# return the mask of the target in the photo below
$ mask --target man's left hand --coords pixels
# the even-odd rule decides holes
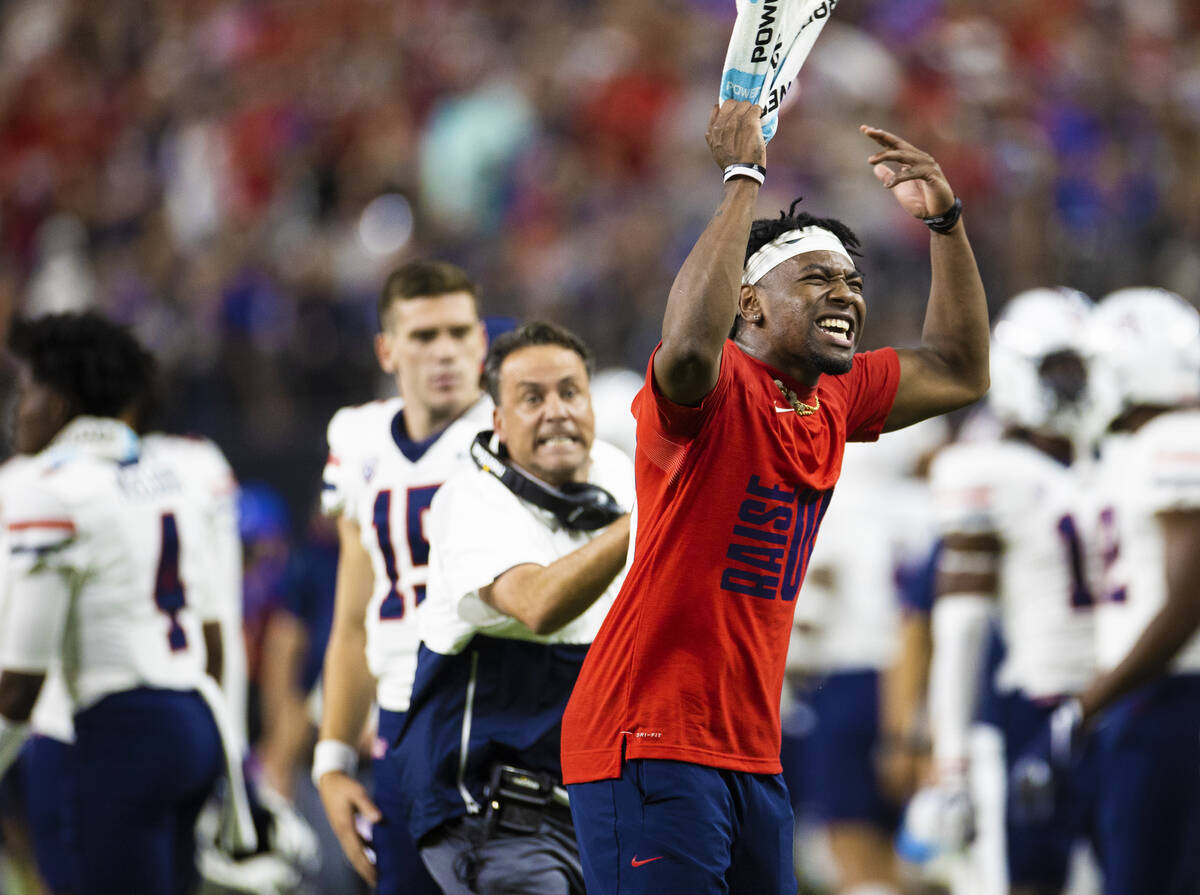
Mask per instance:
[[[868,158],[878,180],[893,193],[904,210],[920,219],[943,215],[954,205],[955,195],[939,165],[933,157],[894,134],[878,128],[862,125],[859,130],[884,148]],[[899,171],[888,167],[888,162],[898,165]]]

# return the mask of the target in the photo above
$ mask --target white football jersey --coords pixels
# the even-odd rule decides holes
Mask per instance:
[[[207,536],[199,549],[205,550],[205,561],[214,579],[214,613],[221,625],[223,656],[221,688],[225,696],[231,727],[239,749],[247,748],[247,661],[243,628],[243,574],[242,547],[238,526],[237,481],[226,457],[215,443],[207,439],[154,433],[142,437],[142,460],[160,461],[179,471],[184,489],[201,510],[206,526]]]
[[[62,675],[60,658],[54,657],[49,666],[30,720],[31,729],[36,733],[66,743],[74,742],[74,729],[71,703]],[[7,540],[7,523],[4,517],[4,493],[6,485],[17,479],[21,468],[33,461],[30,457],[17,456],[0,466],[0,618],[4,618],[8,587],[7,570],[9,551]]]
[[[499,638],[547,643],[588,644],[594,639],[623,582],[625,571],[620,572],[601,596],[578,617],[549,635],[537,635],[521,622],[483,602],[478,591],[515,566],[530,563],[546,566],[586,544],[602,531],[572,531],[564,528],[552,513],[520,499],[494,476],[473,466],[449,478],[433,502],[429,528],[431,547],[429,598],[418,613],[422,638],[431,650],[447,655],[459,653],[477,632]],[[607,490],[622,508],[629,509],[634,501],[633,461],[619,448],[598,440],[593,442],[588,481]]]
[[[1200,512],[1200,411],[1180,411],[1158,416],[1133,433],[1114,435],[1103,444],[1098,491],[1100,532],[1097,540],[1096,565],[1099,570],[1098,657],[1101,669],[1109,669],[1120,663],[1166,600],[1164,542],[1157,514],[1172,511]],[[1185,644],[1171,666],[1176,672],[1200,672],[1200,634]]]
[[[71,422],[44,451],[26,463],[5,487],[4,512],[10,551],[3,619],[0,623],[0,667],[45,674],[61,656],[63,679],[76,713],[109,694],[140,687],[193,690],[204,676],[205,654],[201,623],[213,617],[213,585],[201,547],[207,533],[200,513],[185,491],[182,469],[142,456],[140,440],[127,426],[117,420],[82,417]]]
[[[894,657],[899,619],[897,572],[902,566],[926,560],[934,540],[931,500],[927,484],[914,479],[871,472],[871,445],[847,445],[842,476],[821,525],[798,598],[788,662],[790,668],[814,672],[886,668]]]
[[[322,505],[326,514],[343,515],[359,524],[363,544],[371,558],[375,584],[366,615],[367,663],[377,682],[377,703],[386,710],[400,712],[408,710],[420,637],[414,617],[417,606],[425,601],[430,546],[424,522],[436,491],[457,469],[474,467],[468,451],[477,433],[492,427],[492,402],[485,395],[450,425],[429,440],[416,446],[404,437],[402,400],[396,398],[338,410],[328,426],[329,457],[324,471]]]
[[[9,559],[9,550],[7,530],[7,524],[5,518],[5,498],[6,490],[17,477],[21,468],[31,462],[31,458],[23,456],[15,456],[0,464],[0,612],[7,600],[7,570]]]
[[[1094,641],[1093,594],[1089,588],[1086,567],[1087,510],[1082,497],[1083,470],[1065,467],[1034,447],[1015,441],[959,443],[942,450],[930,468],[938,523],[941,533],[995,534],[1003,545],[998,572],[998,606],[1007,653],[995,682],[1001,691],[1017,689],[1034,699],[1080,691],[1094,675]]]

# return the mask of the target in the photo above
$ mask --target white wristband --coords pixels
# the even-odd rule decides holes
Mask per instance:
[[[735,163],[728,166],[724,169],[724,174],[723,181],[726,182],[736,177],[746,177],[755,181],[761,185],[765,183],[765,168],[759,165],[748,163]]]
[[[352,777],[356,774],[358,762],[357,749],[341,741],[328,739],[319,741],[314,748],[311,778],[315,786],[319,787],[321,778],[328,772],[338,771]]]
[[[15,761],[28,734],[29,728],[27,723],[17,723],[0,716],[0,777],[3,777],[9,766]]]

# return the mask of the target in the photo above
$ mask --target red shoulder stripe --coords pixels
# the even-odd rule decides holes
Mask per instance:
[[[74,523],[68,519],[49,519],[47,520],[29,520],[11,523],[7,526],[9,531],[17,531],[37,528],[41,528],[63,530],[74,532],[75,528]]]

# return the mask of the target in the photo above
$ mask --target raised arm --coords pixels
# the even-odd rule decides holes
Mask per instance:
[[[986,394],[989,382],[988,363],[989,329],[986,296],[961,217],[948,233],[931,232],[931,284],[920,348],[899,350],[901,376],[894,404],[885,426],[887,432],[969,405]],[[868,159],[881,183],[890,190],[906,211],[920,219],[943,215],[952,209],[956,196],[935,159],[898,136],[879,129],[863,126],[860,130],[884,147]],[[896,164],[900,170],[894,171],[884,163]]]
[[[718,376],[723,345],[735,317],[748,238],[760,184],[746,177],[736,177],[725,184],[722,201],[682,266],[670,290],[662,331],[662,345],[654,357],[655,382],[666,397],[679,404],[696,404],[714,387]],[[714,160],[720,169],[741,161],[765,166],[765,147],[760,122],[761,108],[753,103],[726,101],[711,114],[706,137]]]

